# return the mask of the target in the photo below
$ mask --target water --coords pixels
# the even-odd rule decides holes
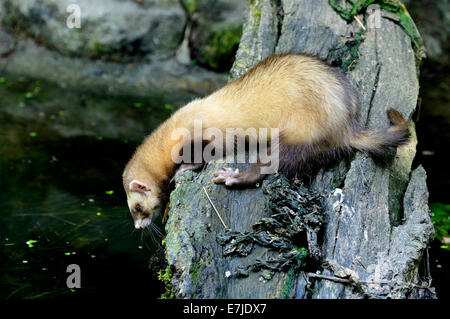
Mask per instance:
[[[160,295],[161,286],[153,272],[148,269],[148,261],[156,249],[151,240],[141,232],[134,231],[122,188],[121,173],[135,146],[117,140],[99,139],[95,137],[59,137],[51,133],[31,134],[22,123],[14,123],[5,113],[0,113],[0,298],[65,298],[122,295],[124,291],[144,295],[153,299]],[[81,268],[81,289],[71,290],[66,287],[67,269],[68,264],[78,264]]]

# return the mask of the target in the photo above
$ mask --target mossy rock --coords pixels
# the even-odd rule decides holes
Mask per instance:
[[[81,28],[67,28],[66,22],[69,16],[67,9],[67,1],[51,0],[5,0],[0,3],[0,18],[2,25],[15,34],[20,34],[36,40],[40,45],[59,52],[65,55],[107,59],[123,62],[133,61],[148,55],[165,58],[174,54],[183,36],[183,31],[186,24],[186,16],[179,2],[175,0],[154,0],[146,2],[141,5],[135,1],[110,0],[107,7],[95,1],[79,0]]]
[[[234,61],[234,57],[237,50],[242,33],[243,15],[245,8],[245,1],[219,1],[197,0],[195,1],[185,1],[185,8],[189,12],[192,22],[192,31],[190,39],[190,45],[192,52],[192,58],[195,63],[210,69],[221,72],[228,71],[231,67]]]
[[[195,45],[193,52],[193,59],[200,65],[218,71],[226,71],[230,69],[234,61],[234,57],[237,50],[242,32],[242,26],[234,26],[227,29],[212,32],[209,30],[205,30],[201,32],[207,33],[203,39],[202,43]]]

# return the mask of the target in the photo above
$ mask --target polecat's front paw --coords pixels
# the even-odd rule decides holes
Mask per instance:
[[[179,166],[179,167],[176,171],[174,175],[175,176],[182,173],[183,172],[188,170],[192,170],[194,171],[198,170],[203,167],[204,164],[202,163],[184,163]]]
[[[241,174],[237,168],[234,170],[230,168],[223,168],[222,170],[214,173],[212,175],[216,177],[211,180],[215,183],[218,184],[224,183],[227,186],[233,186],[231,185],[241,184]]]
[[[170,183],[172,183],[178,175],[185,171],[190,170],[196,171],[203,167],[204,164],[202,163],[182,163],[175,172],[173,176],[170,181]]]

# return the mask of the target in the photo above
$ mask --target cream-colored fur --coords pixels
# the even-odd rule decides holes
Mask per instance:
[[[147,183],[152,190],[149,196],[155,199],[145,207],[149,211],[160,196],[161,186],[173,175],[175,164],[171,157],[171,149],[178,141],[170,141],[171,133],[178,128],[187,128],[192,132],[195,120],[202,120],[204,130],[211,127],[218,128],[224,132],[228,128],[268,128],[279,128],[283,143],[298,145],[327,143],[327,147],[350,147],[352,135],[350,122],[357,114],[357,103],[352,94],[348,94],[348,88],[331,67],[313,57],[300,54],[284,54],[272,56],[261,62],[241,77],[208,96],[191,102],[176,112],[143,142],[136,152],[124,171],[123,179],[131,211],[134,205],[142,200],[130,193],[128,184],[134,179]]]

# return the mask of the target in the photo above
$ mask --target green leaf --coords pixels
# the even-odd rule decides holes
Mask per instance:
[[[433,214],[431,218],[435,228],[435,237],[445,245],[444,238],[450,237],[449,232],[450,234],[450,205],[438,202],[430,203],[430,208]]]
[[[31,239],[26,242],[26,243],[30,249],[31,248],[35,246],[32,244],[34,244],[38,242],[39,241]]]
[[[188,12],[188,13],[192,15],[195,12],[197,4],[197,0],[183,0],[185,7]]]

